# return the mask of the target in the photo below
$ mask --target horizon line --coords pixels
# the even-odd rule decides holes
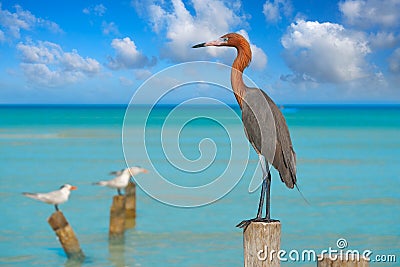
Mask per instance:
[[[22,107],[20,108],[29,107],[69,107],[104,107],[127,108],[130,104],[102,103],[0,103],[0,108],[9,107]],[[280,104],[277,103],[277,107],[285,109],[283,108],[320,107],[380,107],[400,107],[400,103],[300,103],[292,104],[294,103]],[[166,107],[176,107],[181,103],[159,103],[153,106]],[[185,105],[189,107],[210,106],[220,106],[220,105],[209,103],[202,103],[198,104]],[[239,107],[238,103],[232,104],[226,104],[227,106],[240,108]],[[145,104],[134,104],[140,106],[152,106],[152,104],[148,104],[144,103]]]

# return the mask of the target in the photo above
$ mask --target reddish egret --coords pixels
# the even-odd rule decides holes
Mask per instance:
[[[222,46],[235,47],[237,50],[237,56],[233,63],[231,71],[231,84],[234,94],[242,112],[242,120],[246,136],[258,155],[263,174],[263,179],[260,199],[256,218],[249,220],[244,220],[236,226],[241,227],[246,227],[251,221],[261,221],[268,222],[272,221],[270,217],[270,198],[271,176],[269,168],[270,163],[278,170],[281,180],[285,183],[287,187],[292,189],[296,184],[296,155],[294,151],[289,132],[284,116],[270,97],[263,91],[257,88],[250,88],[245,85],[242,76],[244,70],[249,64],[252,58],[252,55],[249,43],[244,37],[236,33],[229,33],[216,40],[195,45],[193,48],[212,46]],[[262,219],[262,209],[266,195],[266,215]],[[271,151],[275,150],[275,155],[267,155],[268,147],[273,147]],[[274,132],[274,138],[271,137],[271,127],[275,127]],[[267,162],[270,158],[272,162]]]
[[[75,186],[73,186],[69,184],[63,184],[65,185],[61,186],[59,190],[51,191],[53,192],[43,193],[30,193],[24,192],[23,195],[27,196],[27,197],[41,201],[45,203],[54,205],[56,210],[58,211],[58,205],[63,203],[67,201],[69,197],[71,190],[75,190],[78,188]]]
[[[145,173],[149,172],[144,168],[138,167],[133,167],[128,168],[118,171],[114,171],[110,173],[110,175],[114,175],[116,177],[112,179],[107,181],[100,181],[96,183],[94,183],[95,185],[106,186],[117,189],[119,195],[123,195],[121,193],[121,189],[123,189],[127,187],[129,183],[131,177],[136,175],[140,173]]]

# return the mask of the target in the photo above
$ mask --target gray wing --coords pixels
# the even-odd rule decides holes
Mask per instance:
[[[244,96],[242,110],[242,119],[246,135],[256,152],[263,155],[269,163],[271,163],[278,171],[282,180],[289,188],[293,188],[296,182],[296,157],[291,140],[289,131],[284,116],[274,102],[261,90],[253,88],[249,88]]]
[[[119,171],[113,171],[109,173],[110,175],[119,176],[123,173],[124,169],[123,169]]]

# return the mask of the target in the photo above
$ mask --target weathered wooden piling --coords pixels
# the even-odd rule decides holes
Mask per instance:
[[[280,262],[278,256],[280,248],[281,230],[281,225],[279,221],[269,222],[270,223],[262,222],[252,222],[245,228],[243,233],[244,251],[244,267],[263,267],[280,266]]]
[[[79,242],[72,228],[61,211],[55,211],[48,219],[49,224],[55,232],[68,258],[71,259],[83,260],[86,257],[80,247]]]
[[[342,255],[342,256],[334,254],[331,258],[329,255],[319,256],[318,258],[317,267],[368,267],[369,263],[368,259],[363,258],[360,254],[358,258],[354,255]]]
[[[119,195],[117,195],[113,197],[113,201],[112,205],[110,209],[110,218],[109,233],[109,237],[112,238],[118,238],[123,236],[124,235],[125,227],[125,216],[126,218],[125,209],[125,196]]]
[[[136,184],[132,182],[129,182],[129,183],[125,190],[125,194],[126,198],[125,203],[125,211],[126,215],[125,222],[125,228],[127,229],[135,227],[136,223]]]

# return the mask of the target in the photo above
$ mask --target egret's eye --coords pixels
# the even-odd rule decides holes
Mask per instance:
[[[228,38],[226,37],[222,39],[224,43],[225,42],[228,42]]]

